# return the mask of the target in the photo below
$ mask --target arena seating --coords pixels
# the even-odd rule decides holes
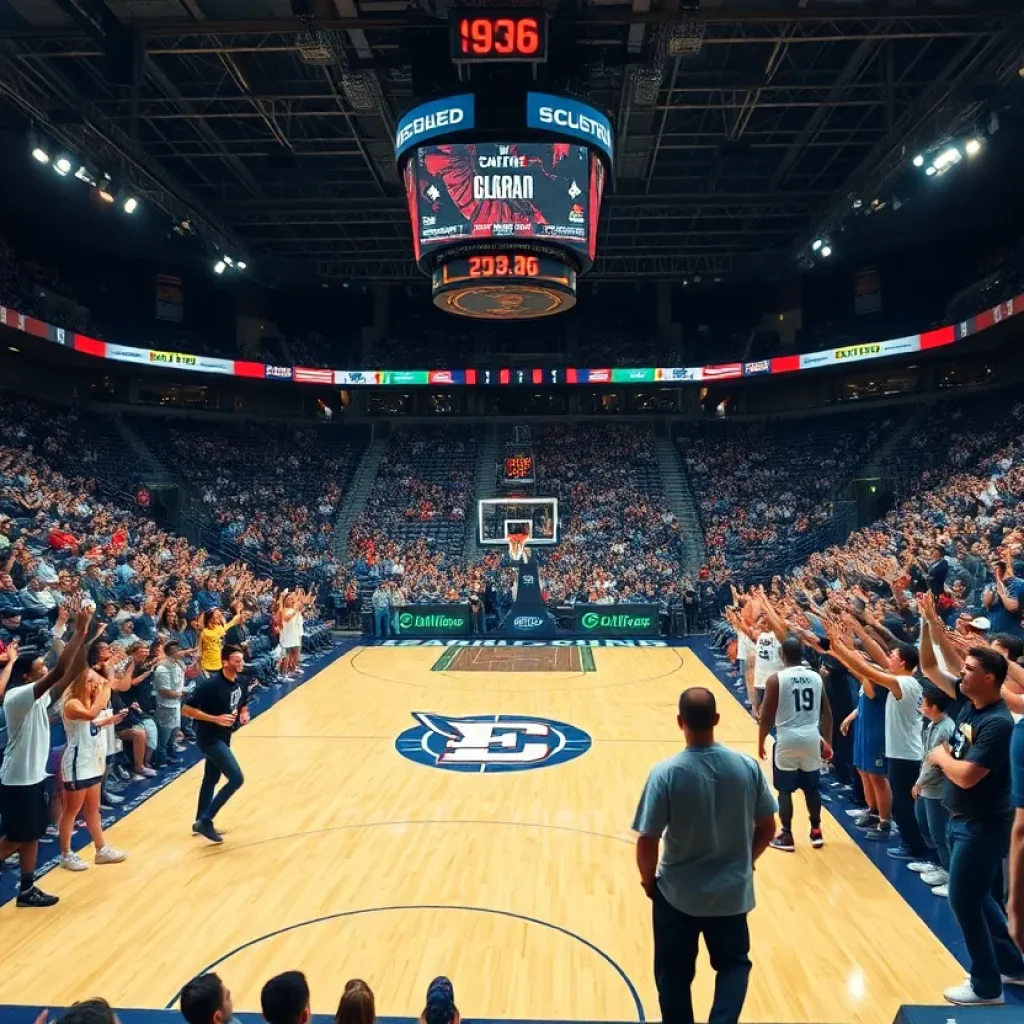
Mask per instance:
[[[476,437],[471,429],[439,427],[399,429],[392,438],[365,507],[351,530],[349,552],[357,576],[364,579],[374,569],[373,576],[389,576],[397,565],[405,587],[416,595],[458,592],[466,517],[473,514],[472,482],[476,463]]]
[[[648,428],[616,424],[542,427],[532,432],[538,467],[537,493],[560,499],[560,544],[552,551],[542,574],[553,599],[575,598],[581,601],[644,600],[655,598],[680,580],[681,529],[667,502],[654,453],[653,436]]]
[[[299,428],[284,425],[195,422],[179,418],[166,422],[153,417],[132,417],[131,426],[167,466],[171,467],[192,499],[191,507],[206,543],[228,561],[242,557],[284,586],[306,585],[333,580],[336,569],[332,553],[333,526],[344,494],[362,449],[351,433],[339,427]]]
[[[721,422],[682,427],[676,435],[699,505],[710,564],[715,573],[731,572],[744,579],[750,574],[764,580],[791,567],[811,552],[835,539],[830,535],[838,492],[871,455],[897,414],[878,412],[865,414],[818,417],[811,421],[796,419],[767,424]]]

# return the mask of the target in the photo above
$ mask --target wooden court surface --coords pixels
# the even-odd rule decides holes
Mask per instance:
[[[298,967],[309,977],[315,1012],[333,1013],[346,978],[362,977],[375,989],[379,1015],[418,1016],[428,981],[439,972],[451,976],[464,1017],[635,1021],[660,1019],[651,968],[650,906],[638,883],[630,822],[650,765],[680,748],[674,708],[680,689],[698,682],[717,691],[722,718],[719,740],[754,755],[755,726],[692,652],[680,649],[596,649],[593,673],[432,672],[439,648],[358,648],[258,717],[234,739],[247,782],[217,821],[228,835],[219,849],[190,836],[201,769],[195,767],[107,832],[111,843],[130,852],[126,864],[47,875],[44,888],[63,897],[55,911],[0,910],[0,1003],[58,1005],[99,993],[121,1006],[158,1009],[172,1003],[183,982],[213,964],[232,990],[237,1010],[259,1010],[259,987],[272,974]],[[825,815],[826,848],[816,852],[803,842],[794,856],[768,850],[757,867],[757,907],[751,916],[753,970],[744,1019],[757,1022],[891,1022],[900,1003],[935,1003],[941,987],[963,975],[955,960],[841,829]],[[568,763],[513,773],[457,773],[415,764],[396,753],[396,737],[412,726],[414,711],[454,715],[525,714],[571,723],[591,734],[593,747]],[[697,1018],[707,1020],[713,976],[703,954],[694,989]]]

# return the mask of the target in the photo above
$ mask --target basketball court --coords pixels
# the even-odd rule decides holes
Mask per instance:
[[[355,648],[253,720],[234,740],[247,783],[218,820],[227,841],[217,848],[189,835],[202,768],[192,768],[109,830],[110,842],[130,853],[124,865],[48,874],[44,886],[62,898],[53,912],[1,911],[0,1003],[56,1006],[97,993],[126,1008],[168,1008],[188,978],[214,967],[233,991],[237,1011],[258,1011],[261,983],[282,970],[300,968],[310,980],[314,1012],[332,1014],[346,978],[363,977],[375,991],[380,1016],[417,1017],[429,979],[441,972],[451,977],[465,1018],[624,1021],[660,1020],[651,967],[650,906],[640,887],[629,825],[650,765],[680,748],[674,710],[680,689],[699,682],[717,692],[722,719],[718,738],[736,749],[755,754],[756,726],[694,652],[665,646],[575,647],[564,641],[537,647],[465,647],[398,640],[387,646]],[[889,1024],[902,1003],[932,1003],[963,971],[942,944],[836,823],[825,815],[826,848],[814,852],[805,841],[806,822],[798,819],[796,855],[767,852],[756,869],[758,907],[751,916],[753,971],[745,1020]],[[694,990],[698,1019],[706,1019],[713,975],[703,958]]]

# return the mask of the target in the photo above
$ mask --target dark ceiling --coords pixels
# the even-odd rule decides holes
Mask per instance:
[[[857,197],[869,202],[907,173],[909,154],[974,130],[1004,104],[1022,66],[1019,4],[964,0],[879,2],[706,0],[688,12],[665,0],[546,4],[552,14],[552,61],[542,72],[547,85],[582,92],[610,113],[617,132],[616,181],[603,213],[596,275],[677,277],[695,273],[765,273],[791,259],[813,236],[838,229]],[[14,0],[0,0],[0,100],[16,118],[120,177],[175,221],[186,219],[209,243],[283,266],[298,262],[329,278],[401,278],[414,276],[407,217],[392,157],[395,120],[411,103],[443,88],[454,70],[433,54],[445,48],[445,7],[433,0]],[[301,56],[311,28],[332,57],[328,65],[310,65]],[[307,9],[314,16],[311,25],[295,16]]]

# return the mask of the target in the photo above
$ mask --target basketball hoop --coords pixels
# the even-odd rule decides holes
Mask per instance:
[[[526,561],[525,549],[529,536],[525,533],[510,533],[506,536],[509,548],[509,557],[512,562],[522,561]]]

